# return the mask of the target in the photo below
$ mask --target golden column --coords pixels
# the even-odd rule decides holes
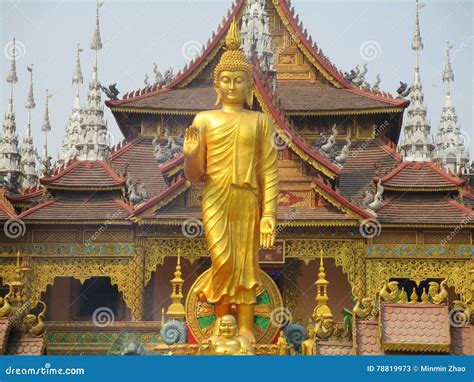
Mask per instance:
[[[170,297],[172,302],[168,307],[167,314],[168,320],[174,320],[185,321],[185,309],[183,303],[182,305],[183,294],[182,290],[184,281],[181,277],[180,252],[180,248],[178,248],[178,255],[176,269],[174,273],[174,277],[171,281],[172,288],[172,292]]]

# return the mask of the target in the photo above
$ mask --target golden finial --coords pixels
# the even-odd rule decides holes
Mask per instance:
[[[178,253],[176,269],[174,273],[174,277],[171,281],[172,288],[172,292],[170,297],[172,302],[168,308],[167,313],[168,319],[172,319],[184,321],[185,317],[185,309],[182,303],[183,295],[182,290],[184,282],[181,276],[180,253],[180,248],[178,248]]]
[[[241,39],[240,32],[238,26],[234,16],[234,18],[231,24],[225,40],[227,49],[232,50],[238,50],[241,46]]]
[[[410,296],[410,304],[417,304],[418,302],[418,297],[416,292],[416,288],[413,288],[413,291],[411,295]]]
[[[161,327],[163,327],[165,323],[165,309],[166,308],[162,307],[161,314]]]
[[[423,288],[423,292],[421,296],[421,303],[424,304],[428,304],[428,294],[426,292],[425,288]]]
[[[407,292],[406,292],[404,287],[402,287],[402,289],[399,299],[399,303],[404,304],[406,304],[408,300]]]
[[[317,305],[312,314],[313,321],[316,321],[322,317],[327,318],[332,318],[332,313],[330,309],[327,304],[329,298],[327,292],[327,290],[329,283],[326,279],[326,275],[324,265],[323,255],[323,251],[321,249],[320,254],[320,263],[319,270],[318,279],[315,283],[317,290],[316,299]]]

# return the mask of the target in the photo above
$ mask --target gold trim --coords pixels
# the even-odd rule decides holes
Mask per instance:
[[[77,220],[73,221],[69,220],[47,220],[29,219],[27,215],[26,217],[21,218],[28,224],[45,224],[49,225],[64,224],[73,225],[96,224],[104,224],[111,225],[130,225],[131,223],[125,219],[120,221],[116,220],[111,221],[109,220]]]
[[[138,214],[140,215],[150,213],[155,213],[163,207],[170,203],[180,195],[190,188],[191,184],[190,182],[186,180],[186,181],[183,185],[168,196],[160,201],[160,202],[152,206],[141,213]]]
[[[168,177],[171,177],[181,171],[184,167],[184,163],[181,164],[176,166],[175,166],[167,171],[164,171],[163,174],[164,174]]]
[[[386,108],[360,109],[351,109],[328,111],[286,111],[284,115],[293,116],[321,116],[344,115],[367,115],[385,113],[394,113],[403,112],[405,108],[399,107],[388,107]]]
[[[75,190],[84,191],[106,191],[119,190],[124,191],[124,186],[107,186],[103,187],[99,186],[92,187],[92,186],[88,187],[64,186],[57,186],[46,184],[43,186],[48,189],[60,190],[77,191]]]
[[[420,352],[443,352],[450,353],[451,344],[438,344],[416,343],[402,343],[386,342],[382,344],[382,349],[386,351],[397,351]]]
[[[461,222],[456,224],[455,223],[449,224],[443,224],[415,223],[410,224],[406,223],[404,224],[392,223],[383,223],[384,222],[381,223],[383,227],[398,228],[402,227],[403,228],[453,228],[458,227]],[[474,227],[474,223],[472,224],[467,224],[462,227],[467,227],[469,228]]]
[[[331,220],[307,220],[299,222],[295,222],[293,221],[285,223],[284,221],[285,219],[281,219],[282,221],[277,223],[277,227],[321,227],[325,226],[344,227],[354,227],[360,225],[358,220],[349,221]],[[157,218],[150,219],[134,217],[133,220],[139,224],[137,225],[165,225],[169,226],[174,225],[182,225],[186,219],[179,220],[177,219],[155,219]]]
[[[387,190],[397,191],[408,192],[437,192],[454,191],[458,191],[463,188],[462,187],[456,186],[451,186],[435,188],[426,188],[420,187],[422,188],[410,187],[398,187],[394,186],[394,187],[384,185],[384,189]]]
[[[112,107],[109,109],[113,112],[135,113],[140,114],[153,114],[176,115],[194,115],[198,113],[203,110],[187,110],[165,109],[139,108],[131,107]]]

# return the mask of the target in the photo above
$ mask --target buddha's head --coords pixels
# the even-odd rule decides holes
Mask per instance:
[[[237,322],[234,316],[230,315],[226,315],[221,318],[219,326],[219,332],[218,330],[219,336],[220,336],[226,339],[229,339],[234,337],[238,335],[238,329]]]
[[[235,19],[230,27],[229,31],[226,37],[226,45],[227,49],[223,54],[218,64],[215,69],[213,78],[214,82],[214,87],[217,93],[217,98],[216,105],[222,102],[223,104],[228,105],[243,106],[245,102],[250,107],[252,106],[254,82],[250,65],[245,55],[240,47],[240,34]]]

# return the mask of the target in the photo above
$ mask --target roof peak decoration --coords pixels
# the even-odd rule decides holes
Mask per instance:
[[[59,166],[63,166],[76,157],[78,153],[75,147],[79,140],[82,133],[82,127],[84,115],[84,110],[81,105],[79,89],[81,84],[83,84],[83,78],[80,60],[80,54],[83,50],[78,42],[77,46],[76,59],[76,64],[72,79],[72,84],[76,84],[76,94],[73,107],[70,113],[63,140],[62,146],[57,163]]]
[[[31,110],[36,107],[35,103],[33,89],[33,64],[26,67],[30,74],[30,83],[25,106],[28,110],[28,119],[25,133],[23,139],[21,150],[21,160],[22,174],[23,176],[21,185],[23,189],[28,189],[38,185],[38,178],[36,166],[36,158],[37,154],[33,144],[33,138],[31,132]]]
[[[404,161],[430,161],[434,147],[431,135],[431,127],[427,117],[427,109],[424,103],[424,95],[419,73],[420,69],[419,60],[419,51],[423,49],[423,45],[421,37],[419,18],[419,10],[426,5],[416,1],[416,15],[415,30],[411,48],[415,51],[416,60],[413,86],[410,95],[410,105],[408,109],[407,121],[404,127],[402,135],[401,152]]]
[[[21,176],[21,158],[18,146],[18,137],[16,127],[15,114],[13,108],[13,90],[14,84],[18,81],[16,69],[16,41],[14,37],[10,53],[11,55],[11,61],[9,71],[7,77],[7,81],[11,86],[7,110],[5,114],[2,133],[0,139],[0,180],[7,185],[10,191],[14,191],[18,190]]]
[[[265,9],[266,0],[248,0],[245,7],[242,17],[240,33],[242,42],[242,49],[249,60],[251,60],[253,55],[256,54],[261,65],[268,70],[273,70],[274,66],[274,59],[272,47],[269,18]]]
[[[92,79],[89,84],[89,88],[87,98],[88,104],[84,112],[83,120],[81,123],[81,128],[75,144],[75,150],[72,156],[67,159],[90,160],[106,160],[109,154],[109,148],[107,143],[108,135],[107,123],[104,120],[104,114],[101,96],[102,87],[98,80],[98,53],[102,48],[102,44],[100,32],[100,15],[99,11],[104,3],[103,1],[97,1],[96,16],[96,26],[90,48],[95,51]]]
[[[453,102],[451,96],[451,82],[454,82],[454,75],[450,60],[450,51],[451,47],[448,41],[447,48],[445,66],[442,79],[446,84],[446,97],[444,106],[443,106],[437,133],[436,142],[436,149],[434,155],[435,160],[452,173],[457,175],[461,170],[469,161],[469,154],[466,145],[465,138],[462,134]]]

